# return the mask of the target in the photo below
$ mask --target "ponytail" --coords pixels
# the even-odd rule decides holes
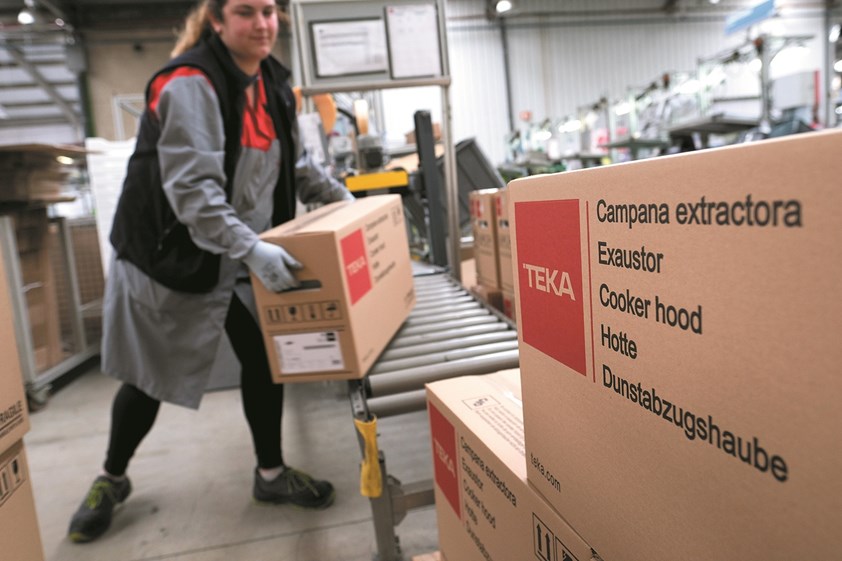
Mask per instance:
[[[207,39],[213,31],[211,27],[209,14],[212,14],[218,21],[222,21],[222,7],[227,0],[203,0],[193,8],[185,19],[184,26],[177,38],[176,44],[171,52],[171,57],[174,58],[185,52],[196,45],[202,40]]]

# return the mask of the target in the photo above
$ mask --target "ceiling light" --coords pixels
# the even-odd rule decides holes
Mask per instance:
[[[35,22],[35,18],[32,12],[27,8],[23,8],[19,13],[17,17],[19,23],[23,25],[30,25]]]
[[[717,5],[715,4],[719,4],[720,0],[708,0],[710,4]]]
[[[836,43],[840,36],[840,30],[842,27],[837,23],[831,27],[828,37],[829,43]]]
[[[74,159],[67,156],[60,155],[62,156],[56,156],[56,161],[61,164],[66,165],[70,165],[74,163]]]
[[[841,73],[842,73],[842,60],[838,60],[833,64],[834,71]]]
[[[500,14],[507,12],[511,10],[513,6],[511,0],[500,0],[496,2],[495,8],[496,12]]]

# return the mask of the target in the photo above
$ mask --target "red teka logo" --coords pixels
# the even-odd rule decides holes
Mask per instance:
[[[365,246],[361,229],[358,229],[341,240],[341,247],[346,278],[351,298],[351,305],[353,305],[371,289],[372,285],[371,277],[366,255]]]
[[[584,302],[582,271],[580,215],[578,200],[560,200],[556,201],[521,202],[515,204],[516,234],[518,258],[517,269],[521,310],[521,326],[524,342],[557,360],[584,376],[586,372]]]
[[[456,452],[456,434],[453,426],[433,405],[428,404],[433,451],[435,481],[460,519],[461,515],[459,493],[458,463]]]

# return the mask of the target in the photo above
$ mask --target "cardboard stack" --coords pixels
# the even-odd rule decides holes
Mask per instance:
[[[842,265],[841,131],[832,131],[515,181],[509,185],[520,344],[528,482],[607,560],[654,561],[830,559],[842,552],[841,507],[842,442],[840,428],[842,300],[839,296]]]
[[[261,234],[263,240],[281,245],[305,266],[295,274],[302,284],[301,289],[280,293],[269,292],[256,277],[253,282],[260,319],[274,380],[278,382],[289,382],[363,378],[415,306],[415,292],[401,199],[399,195],[380,195],[360,199],[353,203],[343,202],[332,203]]]
[[[0,259],[0,347],[5,364],[0,373],[0,538],[4,559],[39,561],[44,559],[24,444],[22,438],[29,429],[29,420],[15,336],[6,272]]]
[[[471,218],[477,286],[473,291],[481,298],[493,305],[499,303],[500,294],[500,272],[497,257],[497,230],[494,202],[494,194],[496,189],[473,190],[469,194],[470,212]]]
[[[469,376],[430,383],[427,388],[435,480],[435,500],[441,552],[449,559],[464,561],[508,561],[518,559],[535,559],[539,561],[590,561],[597,558],[591,548],[577,533],[527,482],[523,435],[523,422],[519,370],[511,370],[483,376]]]
[[[35,368],[40,372],[60,362],[64,357],[61,335],[56,276],[51,257],[51,245],[58,242],[56,233],[51,230],[46,207],[17,209],[12,215],[14,223],[21,277],[32,342]]]
[[[0,188],[0,201],[13,201],[17,202],[34,201],[52,201],[61,198],[63,188],[69,178],[69,167],[56,161],[58,156],[79,157],[85,154],[85,150],[74,146],[43,144],[18,144],[0,146],[0,174],[3,178]]]
[[[501,294],[501,311],[509,318],[516,322],[516,308],[514,290],[514,270],[512,261],[511,240],[511,233],[509,215],[509,206],[508,202],[509,196],[508,189],[499,189],[493,196],[495,215],[497,243],[497,260],[499,271],[499,283]]]

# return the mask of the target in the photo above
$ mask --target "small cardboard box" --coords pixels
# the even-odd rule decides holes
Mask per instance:
[[[508,200],[509,197],[507,189],[502,189],[493,194],[494,200],[497,243],[497,256],[500,279],[500,289],[504,292],[514,293],[514,271],[512,261],[510,223],[509,219]]]
[[[492,289],[482,285],[475,285],[469,289],[472,294],[483,302],[498,310],[502,310],[502,297],[501,292],[497,289]]]
[[[379,195],[348,202],[332,203],[261,234],[263,240],[281,245],[305,266],[295,274],[302,284],[301,289],[280,293],[268,291],[257,278],[253,278],[253,285],[270,364],[275,383],[334,379],[353,379],[363,377],[400,327],[415,304],[415,294],[401,198],[397,195]]]
[[[29,429],[30,425],[17,345],[17,341],[12,314],[12,306],[5,266],[0,258],[0,350],[4,365],[0,371],[0,452],[4,451],[19,441]]]
[[[472,227],[474,242],[474,257],[478,283],[490,289],[500,289],[500,274],[497,253],[497,240],[494,195],[498,189],[473,190],[469,194]]]
[[[592,550],[555,510],[527,483],[524,450],[519,370],[510,370],[482,376],[468,376],[431,383],[427,386],[428,410],[430,418],[435,480],[434,488],[440,548],[447,558],[469,561],[532,559],[548,561],[590,561],[594,556]]]
[[[44,555],[36,512],[33,492],[23,440],[19,440],[0,456],[0,544],[2,544],[2,558],[17,561],[43,561]]]
[[[842,330],[842,189],[841,131],[830,131],[515,181],[509,183],[518,307],[528,478],[602,556],[630,561],[766,560],[838,558],[841,550],[842,397]]]

